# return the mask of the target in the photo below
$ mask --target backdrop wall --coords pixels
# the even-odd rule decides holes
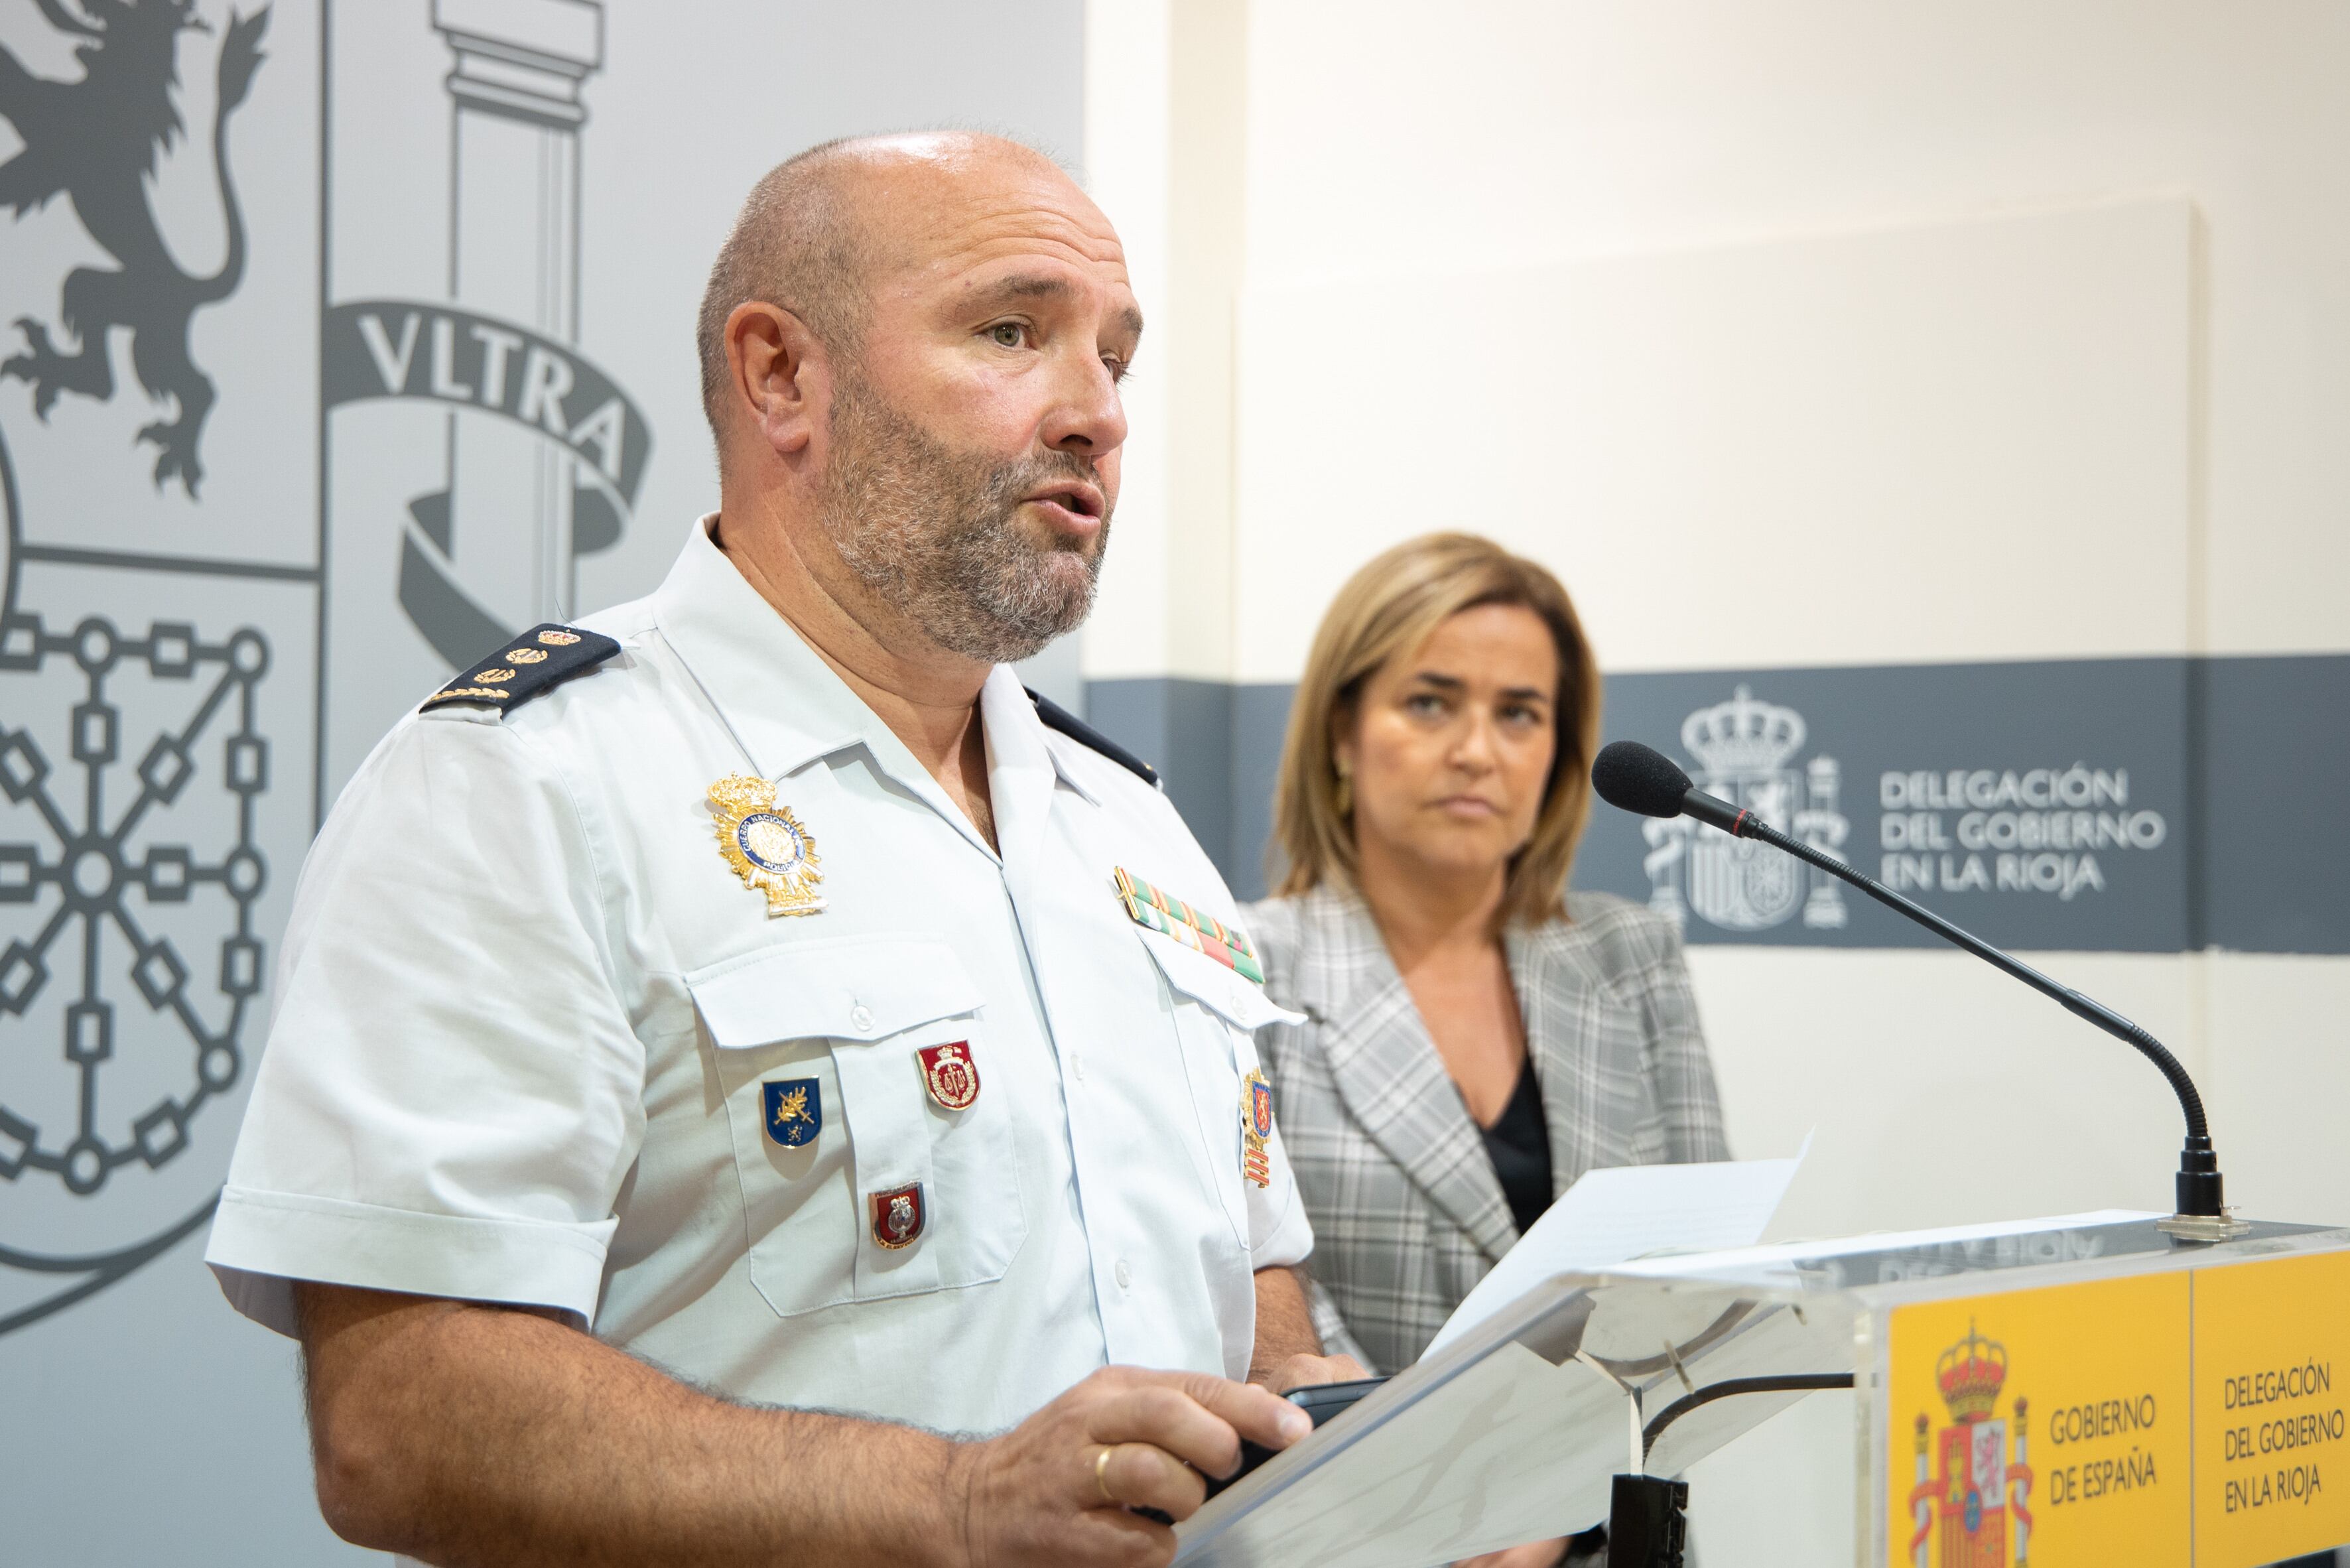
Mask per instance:
[[[1154,757],[1237,887],[1257,888],[1273,756],[1304,650],[1335,587],[1377,548],[1432,526],[1472,527],[1545,559],[1575,592],[1608,671],[1608,732],[1643,739],[2138,1019],[2178,1050],[2204,1085],[2235,1202],[2268,1217],[2343,1219],[2350,1189],[2334,1128],[2350,1075],[2336,1024],[2350,987],[2350,866],[2315,811],[2350,763],[2350,105],[2334,87],[2350,57],[2350,16],[2314,2],[2221,16],[2184,4],[1629,6],[1258,0],[1205,8],[1100,2],[1089,13],[1089,174],[1120,223],[1172,225],[1230,153],[1180,134],[1202,105],[1239,105],[1240,180],[1207,204],[1227,237],[1210,257],[1143,246],[1136,268],[1184,331],[1147,349],[1136,395],[1165,400],[1137,431],[1105,607],[1085,635],[1093,718]],[[1657,836],[1602,808],[1577,879],[1680,910],[1738,1153],[1782,1155],[1817,1132],[1781,1228],[1803,1235],[2167,1201],[2178,1114],[2155,1074],[2043,1001],[1817,881],[1742,880],[1707,840]],[[1698,1486],[1700,1537],[1743,1563],[1838,1561],[1844,1489],[1764,1439]],[[1229,354],[1231,381],[1190,410],[1176,358]],[[1783,1419],[1833,1431],[1849,1406],[1822,1397]],[[1159,560],[1213,565],[1178,592]],[[1221,472],[1228,487],[1202,506],[1175,499]],[[1218,27],[1239,43],[1205,62],[1193,41]],[[1163,97],[1156,134],[1118,121]]]
[[[648,591],[715,493],[691,337],[703,275],[743,192],[772,162],[829,136],[946,123],[1004,128],[1075,161],[1081,150],[1082,15],[1075,0],[869,7],[743,0],[684,8],[638,0],[277,0],[249,14],[203,0],[189,29],[162,0],[0,11],[0,47],[48,88],[0,97],[0,158],[13,219],[0,227],[0,319],[17,320],[0,374],[0,1559],[12,1563],[307,1563],[359,1555],[328,1535],[313,1504],[291,1347],[234,1315],[199,1260],[261,1038],[270,968],[299,859],[321,812],[380,733],[458,663],[516,628]],[[1076,699],[1073,648],[1032,677]]]

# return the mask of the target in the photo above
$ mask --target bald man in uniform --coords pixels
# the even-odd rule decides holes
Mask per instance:
[[[321,1508],[346,1539],[441,1564],[1163,1563],[1183,1519],[1248,1439],[1280,1449],[1308,1423],[1269,1389],[1360,1374],[1319,1354],[1295,1269],[1310,1245],[1250,1035],[1273,1008],[1228,893],[1143,768],[1022,689],[1007,667],[1083,620],[1106,544],[1126,429],[1118,389],[1143,327],[1111,224],[1047,159],[1006,140],[959,133],[866,140],[814,149],[762,181],[717,262],[699,326],[704,393],[720,452],[721,502],[650,599],[525,634],[459,675],[390,733],[347,789],[307,863],[281,967],[272,1034],[207,1256],[240,1309],[301,1339]]]

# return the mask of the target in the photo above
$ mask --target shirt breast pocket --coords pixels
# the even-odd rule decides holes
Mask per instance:
[[[766,948],[684,976],[711,1043],[743,1193],[751,1280],[778,1315],[988,1282],[1003,1276],[1026,1234],[1008,1096],[986,1092],[988,1056],[980,992],[950,946],[919,940],[847,939]]]
[[[1136,931],[1166,982],[1173,1002],[1174,1023],[1206,1160],[1206,1177],[1221,1199],[1243,1249],[1252,1245],[1249,1192],[1243,1167],[1243,1081],[1258,1067],[1253,1031],[1268,1023],[1303,1023],[1303,1016],[1276,1005],[1257,985],[1208,956],[1159,932],[1139,929]]]

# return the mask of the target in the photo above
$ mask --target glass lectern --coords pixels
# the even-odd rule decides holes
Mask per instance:
[[[1616,1475],[1674,1476],[1819,1386],[1855,1387],[1851,1445],[1815,1462],[1853,1467],[1857,1480],[1853,1562],[1867,1568],[2065,1568],[2074,1564],[2246,1568],[2350,1541],[2350,1229],[2262,1223],[2226,1241],[2185,1241],[2147,1215],[2106,1214],[1638,1262],[1600,1273],[1555,1277],[1229,1489],[1179,1529],[1178,1564],[1413,1568],[1590,1527],[1606,1517]]]

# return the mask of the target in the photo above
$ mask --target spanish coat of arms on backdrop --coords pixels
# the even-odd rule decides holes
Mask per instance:
[[[1729,701],[1690,713],[1680,730],[1681,745],[1695,763],[1695,785],[1749,811],[1773,827],[1828,852],[1840,852],[1850,826],[1837,809],[1841,774],[1835,759],[1817,755],[1798,766],[1807,731],[1800,712],[1755,699],[1749,688],[1740,685]],[[1843,928],[1848,915],[1836,880],[1772,848],[1680,817],[1643,822],[1649,851],[1642,863],[1652,885],[1650,906],[1685,925],[1690,914],[1724,929],[1751,932],[1777,926],[1799,915],[1809,929]]]

